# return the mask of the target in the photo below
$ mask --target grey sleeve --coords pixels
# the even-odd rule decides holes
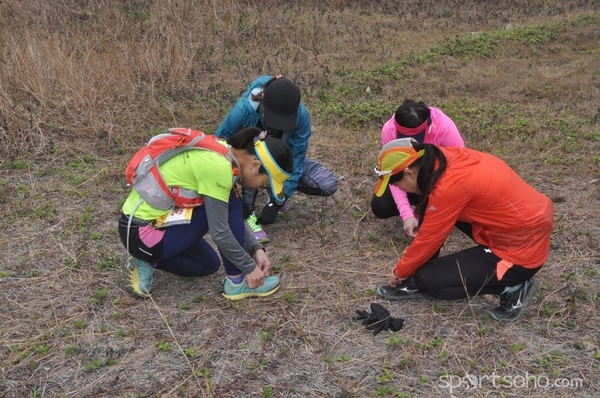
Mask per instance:
[[[256,263],[243,247],[238,243],[229,226],[228,217],[229,213],[228,208],[228,203],[207,196],[203,196],[209,230],[212,239],[224,256],[245,274],[251,273],[256,268]],[[244,247],[248,244],[249,227],[245,224],[245,230]],[[253,248],[251,244],[248,249]]]
[[[248,252],[252,249],[257,250],[260,248],[264,248],[264,246],[259,242],[257,240],[249,226],[246,222],[244,222],[245,230],[244,243],[244,247]]]

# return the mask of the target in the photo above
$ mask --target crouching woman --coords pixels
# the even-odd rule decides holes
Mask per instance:
[[[189,215],[188,220],[169,222],[168,215],[174,214],[173,209],[161,210],[152,206],[134,189],[123,204],[119,228],[120,237],[129,254],[123,264],[129,290],[141,297],[148,297],[152,289],[154,269],[159,269],[182,276],[203,276],[217,272],[223,260],[226,276],[223,286],[223,294],[227,299],[236,300],[254,296],[268,296],[279,288],[279,277],[269,276],[271,263],[262,246],[245,223],[242,202],[235,188],[236,183],[244,188],[259,189],[270,189],[274,195],[283,195],[283,184],[293,170],[293,156],[290,147],[282,141],[268,136],[256,128],[247,128],[239,131],[227,140],[215,141],[226,148],[225,155],[214,150],[192,149],[179,153],[158,168],[167,186],[188,190],[202,199],[202,204],[193,208],[177,209],[180,213]],[[217,248],[220,256],[204,238],[208,231]]]
[[[419,195],[421,209],[417,234],[393,269],[388,285],[380,286],[377,291],[384,299],[397,300],[424,297],[452,300],[486,294],[499,295],[501,304],[490,311],[492,319],[511,322],[521,316],[527,304],[535,295],[538,283],[535,276],[549,256],[550,238],[553,226],[553,205],[550,199],[526,183],[507,164],[497,157],[470,149],[455,147],[442,148],[429,144],[420,144],[407,138],[390,141],[378,154],[376,173],[380,177],[374,193],[381,196],[389,183],[406,192]],[[455,226],[474,240],[476,246],[440,257],[439,250]]]

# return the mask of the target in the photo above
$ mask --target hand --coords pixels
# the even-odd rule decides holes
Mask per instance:
[[[281,206],[277,204],[274,200],[271,200],[263,209],[261,213],[257,219],[258,223],[264,225],[271,224],[275,222],[280,208]]]
[[[253,289],[263,285],[264,281],[264,276],[265,276],[262,270],[257,266],[251,273],[246,275],[246,278],[249,288]]]
[[[402,282],[408,278],[401,278],[392,273],[392,274],[389,279],[389,284],[391,287],[395,287]]]
[[[261,269],[264,275],[267,276],[270,274],[271,264],[271,262],[266,253],[264,249],[258,249],[254,255],[253,258],[254,259],[256,263],[258,268]]]
[[[404,224],[403,229],[407,236],[414,239],[416,237],[418,229],[418,221],[415,217],[411,217],[404,220]]]

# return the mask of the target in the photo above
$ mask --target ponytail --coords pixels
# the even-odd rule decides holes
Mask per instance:
[[[417,179],[417,186],[419,190],[419,205],[420,209],[419,220],[419,226],[423,221],[429,196],[439,179],[445,171],[447,166],[447,161],[445,156],[437,146],[430,144],[415,143],[412,144],[416,151],[424,150],[424,155],[415,162],[411,166],[419,167],[419,171]],[[437,169],[436,162],[438,163]]]

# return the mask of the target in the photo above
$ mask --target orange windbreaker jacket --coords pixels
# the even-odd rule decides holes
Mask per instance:
[[[417,235],[392,271],[399,277],[408,277],[436,253],[444,243],[457,221],[461,221],[471,224],[474,240],[478,243],[488,247],[504,261],[498,262],[497,273],[498,279],[502,279],[503,273],[515,263],[528,269],[542,266],[549,256],[550,238],[553,226],[553,204],[549,198],[536,190],[522,179],[502,160],[492,155],[465,148],[448,147],[440,149],[447,159],[447,168],[430,194],[423,221]]]

